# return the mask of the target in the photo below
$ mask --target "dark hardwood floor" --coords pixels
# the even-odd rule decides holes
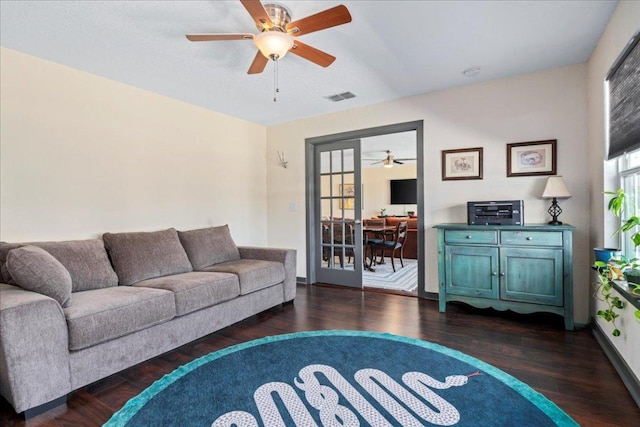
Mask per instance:
[[[25,423],[4,399],[0,398],[0,425],[95,426],[103,423],[126,402],[165,374],[198,357],[231,345],[271,335],[308,330],[346,329],[388,332],[438,343],[476,357],[501,369],[528,384],[554,402],[583,426],[640,426],[640,409],[633,400],[596,341],[589,328],[570,332],[564,330],[562,318],[551,315],[519,315],[488,310],[477,310],[465,305],[450,304],[446,314],[439,314],[436,302],[405,296],[321,286],[299,286],[295,303],[272,309],[232,326],[71,393],[67,403]]]

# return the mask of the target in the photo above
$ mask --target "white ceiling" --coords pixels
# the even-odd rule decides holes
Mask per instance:
[[[347,5],[353,18],[351,23],[299,37],[302,41],[337,57],[333,65],[323,68],[294,55],[288,55],[279,62],[280,91],[277,102],[273,102],[273,63],[261,75],[246,74],[256,52],[251,41],[189,42],[184,35],[189,33],[257,32],[253,21],[239,1],[4,1],[0,2],[0,41],[3,46],[263,125],[271,125],[452,87],[586,62],[612,13],[618,1],[278,1],[290,10],[295,20],[341,4]],[[323,97],[347,91],[357,94],[357,98],[333,103]],[[462,76],[462,69],[481,66],[481,74],[473,78]]]

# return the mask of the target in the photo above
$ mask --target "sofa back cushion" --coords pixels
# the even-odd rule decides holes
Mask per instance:
[[[66,307],[70,303],[72,288],[72,280],[70,274],[64,266],[55,258],[45,250],[37,247],[27,245],[9,251],[7,257],[6,268],[17,285],[27,290],[35,292],[51,297],[60,303],[62,307]]]
[[[109,261],[103,241],[99,239],[92,239],[88,240],[49,242],[17,243],[0,243],[0,260],[3,280],[11,284],[15,283],[5,264],[10,250],[26,245],[35,246],[45,250],[61,263],[70,274],[72,281],[72,291],[75,292],[109,287],[118,285],[118,278]]]
[[[142,280],[192,271],[192,267],[185,251],[181,244],[175,229],[171,229],[153,232],[107,233],[102,236],[121,285],[131,285]]]
[[[239,260],[240,256],[238,249],[231,236],[228,225],[212,227],[187,231],[178,231],[179,238],[195,271],[206,267],[224,262]]]

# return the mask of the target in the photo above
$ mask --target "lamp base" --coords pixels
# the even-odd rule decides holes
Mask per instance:
[[[562,212],[561,208],[558,206],[556,197],[553,197],[551,206],[549,207],[548,212],[552,217],[552,220],[548,222],[548,224],[553,225],[562,225],[562,222],[558,221],[558,217]]]

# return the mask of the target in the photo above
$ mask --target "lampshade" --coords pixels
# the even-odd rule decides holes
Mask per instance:
[[[572,197],[568,190],[562,176],[552,176],[547,178],[546,186],[541,197],[546,199],[551,198],[565,199]]]
[[[293,45],[293,37],[288,34],[276,30],[272,31],[266,31],[259,34],[254,37],[253,41],[255,45],[265,57],[275,60],[279,59],[285,56],[288,51]]]

